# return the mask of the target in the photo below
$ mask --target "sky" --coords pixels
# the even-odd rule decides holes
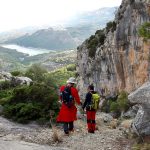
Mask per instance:
[[[0,0],[0,32],[1,32],[9,30],[21,28],[29,26],[37,26],[48,25],[52,26],[57,25],[61,25],[62,22],[66,21],[75,15],[82,12],[95,10],[104,7],[111,7],[118,6],[120,5],[122,0]]]

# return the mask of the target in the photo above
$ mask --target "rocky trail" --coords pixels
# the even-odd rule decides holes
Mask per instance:
[[[131,143],[129,139],[125,138],[125,135],[123,134],[123,130],[120,130],[120,128],[113,129],[109,127],[111,126],[106,125],[100,121],[100,117],[99,119],[97,115],[98,120],[97,121],[97,128],[98,128],[94,134],[87,133],[86,127],[86,123],[85,119],[79,120],[75,122],[75,131],[68,136],[65,136],[63,132],[62,127],[55,127],[53,130],[49,128],[43,127],[41,127],[35,124],[23,125],[11,122],[2,117],[0,117],[0,150],[130,150],[131,148]]]

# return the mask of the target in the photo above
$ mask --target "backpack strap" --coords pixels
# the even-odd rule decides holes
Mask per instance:
[[[66,85],[64,90],[68,89],[69,94],[72,95],[71,91],[71,87],[67,86]]]

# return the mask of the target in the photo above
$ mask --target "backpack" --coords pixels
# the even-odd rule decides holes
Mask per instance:
[[[94,93],[93,95],[92,93],[92,100],[90,108],[91,106],[91,109],[97,110],[99,107],[100,97],[98,93]]]
[[[71,107],[74,103],[74,99],[72,95],[71,94],[71,87],[67,87],[67,85],[64,90],[64,91],[61,92],[61,98],[62,102],[68,106],[69,107]]]

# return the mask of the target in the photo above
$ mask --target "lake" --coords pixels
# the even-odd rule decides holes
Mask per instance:
[[[45,53],[48,53],[53,50],[42,49],[38,48],[30,48],[21,46],[14,44],[2,44],[1,46],[5,48],[14,49],[19,52],[20,52],[30,55],[28,56],[32,56]]]

